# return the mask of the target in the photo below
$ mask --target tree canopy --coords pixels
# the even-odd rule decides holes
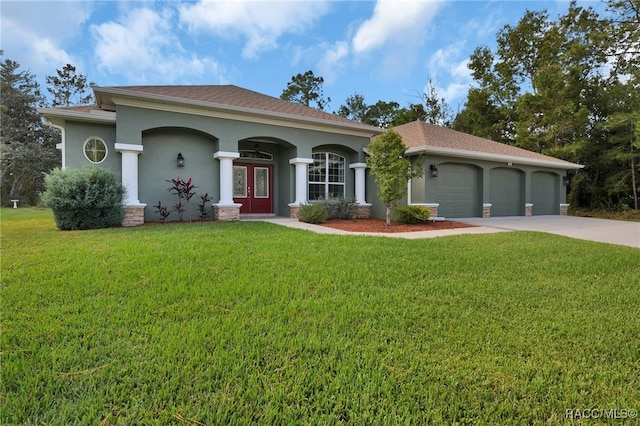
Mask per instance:
[[[314,107],[319,110],[324,110],[328,105],[331,100],[330,98],[324,99],[323,88],[324,78],[314,76],[314,72],[310,70],[302,74],[299,73],[293,77],[281,94],[281,99],[301,104],[310,107]]]
[[[0,175],[2,200],[6,206],[11,199],[19,199],[21,204],[33,205],[38,203],[40,194],[44,188],[44,173],[49,172],[61,162],[55,146],[61,138],[56,130],[44,124],[36,108],[44,105],[45,101],[34,75],[27,71],[21,71],[19,63],[6,58],[0,65],[0,110],[2,125],[0,129],[0,161],[1,171]]]

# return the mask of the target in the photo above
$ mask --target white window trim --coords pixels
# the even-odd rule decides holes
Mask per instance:
[[[104,162],[107,158],[109,154],[109,150],[107,145],[105,141],[100,137],[96,136],[89,136],[84,142],[82,147],[82,151],[85,158],[88,161],[92,164],[100,164]],[[97,162],[92,160],[87,156],[86,149],[87,144],[92,140],[96,140],[101,141],[105,148],[105,154],[102,160]]]
[[[332,185],[338,185],[343,187],[342,196],[345,196],[346,192],[346,171],[347,161],[346,157],[336,152],[323,151],[321,152],[314,152],[312,155],[312,159],[315,163],[314,155],[322,154],[326,157],[324,158],[325,166],[325,178],[324,182],[311,181],[307,177],[308,183],[307,182],[309,194],[311,192],[311,185],[324,185],[324,192],[323,197],[327,199],[329,192],[329,187]],[[329,159],[329,155],[334,155],[342,159],[343,168],[342,172],[343,182],[331,182],[329,179],[329,167],[330,163]],[[313,163],[309,165],[311,167]],[[309,201],[315,201],[314,199]]]

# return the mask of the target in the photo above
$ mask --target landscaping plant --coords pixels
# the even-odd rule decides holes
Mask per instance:
[[[42,201],[53,210],[54,217],[57,227],[62,230],[77,230],[94,229],[121,226],[124,219],[124,211],[122,203],[125,190],[118,177],[114,172],[94,166],[87,166],[83,168],[69,170],[55,169],[49,174],[45,176],[45,191],[42,195]]]
[[[407,192],[407,182],[413,178],[421,177],[424,171],[420,165],[420,161],[413,163],[408,159],[404,155],[407,148],[399,134],[390,129],[384,133],[375,137],[371,143],[367,145],[368,155],[366,159],[366,163],[375,179],[378,189],[379,200],[386,206],[386,225],[391,226],[391,211]]]
[[[327,211],[325,205],[321,202],[316,202],[312,203],[304,203],[299,206],[298,215],[298,221],[314,224],[322,223],[326,222],[327,218]]]
[[[183,214],[186,209],[189,216],[189,222],[191,222],[191,212],[189,208],[189,204],[191,199],[196,193],[195,189],[198,187],[193,184],[191,177],[187,181],[177,176],[177,179],[170,179],[166,181],[172,184],[168,189],[168,191],[178,196],[178,200],[174,205],[174,210],[178,213],[180,221],[183,221]]]
[[[397,222],[404,224],[413,224],[424,223],[428,221],[431,215],[430,209],[424,206],[409,205],[395,208],[393,213],[395,218]]]
[[[207,193],[204,194],[201,194],[199,203],[198,204],[199,218],[203,220],[207,218],[209,214],[209,210],[207,209],[207,205],[210,203],[211,199]]]

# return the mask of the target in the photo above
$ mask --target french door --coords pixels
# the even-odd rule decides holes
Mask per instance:
[[[273,165],[234,164],[233,171],[234,182],[233,186],[234,196],[233,194],[234,203],[242,204],[240,209],[240,213],[273,213],[273,180],[272,175],[273,169]]]

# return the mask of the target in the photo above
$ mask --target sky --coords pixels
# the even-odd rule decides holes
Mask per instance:
[[[196,0],[192,1],[73,1],[0,0],[0,48],[5,52],[1,60],[12,59],[21,65],[20,70],[34,74],[46,95],[46,76],[54,75],[67,64],[73,65],[92,82],[100,86],[145,85],[204,85],[231,84],[279,98],[293,76],[310,70],[324,79],[323,93],[330,101],[326,111],[337,111],[347,98],[357,93],[363,96],[366,104],[395,101],[404,107],[418,102],[430,79],[454,111],[462,109],[469,88],[473,83],[467,63],[475,47],[486,46],[494,50],[497,32],[506,25],[515,26],[527,10],[547,10],[554,19],[568,11],[569,0],[437,0],[388,0],[346,1],[329,0],[233,1]],[[599,0],[582,0],[577,3],[604,12],[605,4]]]

